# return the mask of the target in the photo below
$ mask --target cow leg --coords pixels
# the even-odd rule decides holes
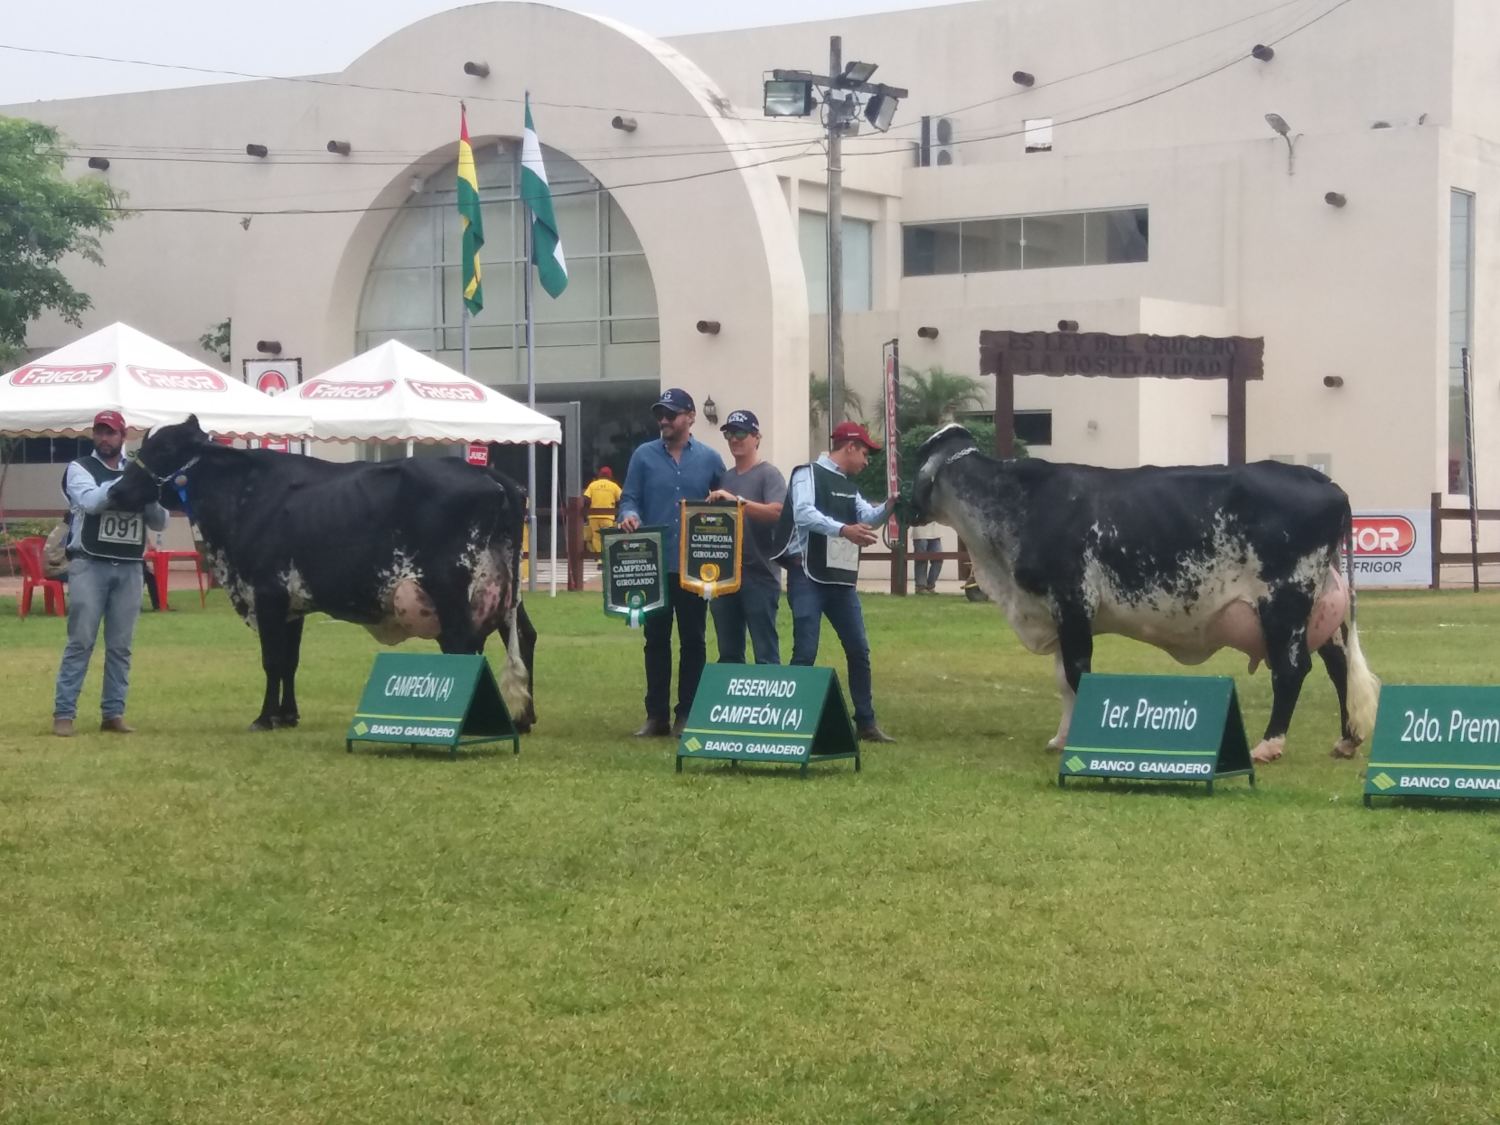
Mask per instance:
[[[441,651],[446,654],[482,654],[485,636],[475,625],[466,590],[455,583],[447,583],[440,594],[428,592],[439,620],[439,632],[437,638]]]
[[[506,659],[500,682],[500,691],[518,731],[528,733],[536,721],[533,690],[534,653],[537,634],[522,603],[518,603],[513,614],[509,614],[504,618],[499,631],[506,648]]]
[[[288,622],[285,630],[280,701],[275,720],[277,727],[297,727],[300,717],[295,695],[295,678],[300,662],[300,648],[305,617],[297,616]]]
[[[1049,750],[1060,752],[1065,748],[1075,702],[1082,675],[1091,670],[1092,648],[1092,625],[1088,614],[1082,607],[1062,606],[1054,615],[1058,625],[1059,649],[1055,656],[1055,672],[1059,689],[1061,708],[1059,727],[1056,735],[1047,744]]]
[[[1347,627],[1341,627],[1338,633],[1317,650],[1323,662],[1335,689],[1340,711],[1341,737],[1331,750],[1331,757],[1349,759],[1355,756],[1360,741],[1351,734],[1348,704],[1348,661],[1343,642]]]
[[[276,725],[280,711],[281,689],[286,666],[288,622],[288,600],[284,592],[256,590],[255,594],[256,622],[261,645],[262,665],[265,676],[265,692],[260,713],[250,726],[251,730],[272,730]]]
[[[1272,710],[1263,738],[1250,754],[1255,762],[1264,763],[1278,759],[1284,751],[1285,739],[1303,682],[1311,667],[1311,657],[1307,645],[1307,621],[1314,601],[1310,592],[1288,587],[1275,592],[1259,603],[1258,610],[1267,651],[1266,662],[1272,678]]]

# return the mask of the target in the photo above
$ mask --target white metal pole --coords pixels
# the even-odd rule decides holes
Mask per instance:
[[[557,576],[558,570],[557,541],[559,495],[558,490],[558,461],[559,443],[553,443],[551,447],[552,455],[551,503],[550,528],[551,563],[550,580],[550,596],[555,597],[557,593]]]
[[[525,333],[527,380],[527,404],[530,409],[535,410],[534,358],[533,287],[531,214],[519,195],[521,154],[518,150],[516,178],[518,202],[521,202],[521,215],[523,223],[523,250]],[[538,527],[535,505],[536,493],[536,447],[533,443],[528,445],[528,497],[530,501],[528,515],[531,549],[531,564],[528,569],[528,592],[535,592]]]

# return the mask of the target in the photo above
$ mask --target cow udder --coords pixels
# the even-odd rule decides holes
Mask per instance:
[[[436,639],[440,631],[440,621],[432,601],[416,580],[408,578],[399,581],[390,593],[386,614],[379,622],[365,626],[381,644],[396,645],[409,638]]]

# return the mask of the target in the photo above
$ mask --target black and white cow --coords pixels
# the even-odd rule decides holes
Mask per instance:
[[[967,429],[950,424],[920,447],[914,497],[918,521],[937,520],[957,529],[969,549],[979,585],[1000,607],[1027,649],[1055,655],[1063,716],[1050,748],[1064,747],[1081,674],[1090,670],[1094,635],[1118,633],[1162,648],[1183,664],[1199,663],[1226,646],[1248,654],[1252,673],[1263,659],[1271,671],[1273,699],[1269,723],[1252,756],[1261,763],[1280,757],[1297,698],[1315,650],[1323,660],[1339,698],[1342,735],[1332,754],[1350,758],[1373,727],[1379,684],[1364,660],[1353,619],[1353,598],[1337,564],[1352,521],[1347,495],[1314,469],[1266,461],[1243,466],[1100,468],[1027,459],[999,461],[980,453]]]
[[[517,727],[527,731],[535,720],[530,681],[536,635],[520,600],[518,580],[524,507],[522,492],[508,478],[453,458],[341,463],[277,452],[240,450],[212,443],[194,417],[148,436],[112,493],[115,504],[129,508],[158,496],[167,507],[188,511],[201,537],[207,561],[242,618],[259,633],[266,684],[263,706],[251,729],[296,726],[299,717],[294,688],[305,614],[316,612],[363,625],[384,645],[414,637],[436,639],[444,653],[479,654],[489,634],[499,630],[507,648],[500,689]]]

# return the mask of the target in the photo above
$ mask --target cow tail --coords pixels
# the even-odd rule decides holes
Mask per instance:
[[[1349,598],[1344,637],[1347,663],[1346,693],[1349,733],[1356,743],[1365,742],[1373,732],[1377,715],[1380,681],[1369,668],[1359,641],[1356,618],[1357,602],[1354,580],[1352,541],[1352,517],[1346,516],[1342,542]]]

